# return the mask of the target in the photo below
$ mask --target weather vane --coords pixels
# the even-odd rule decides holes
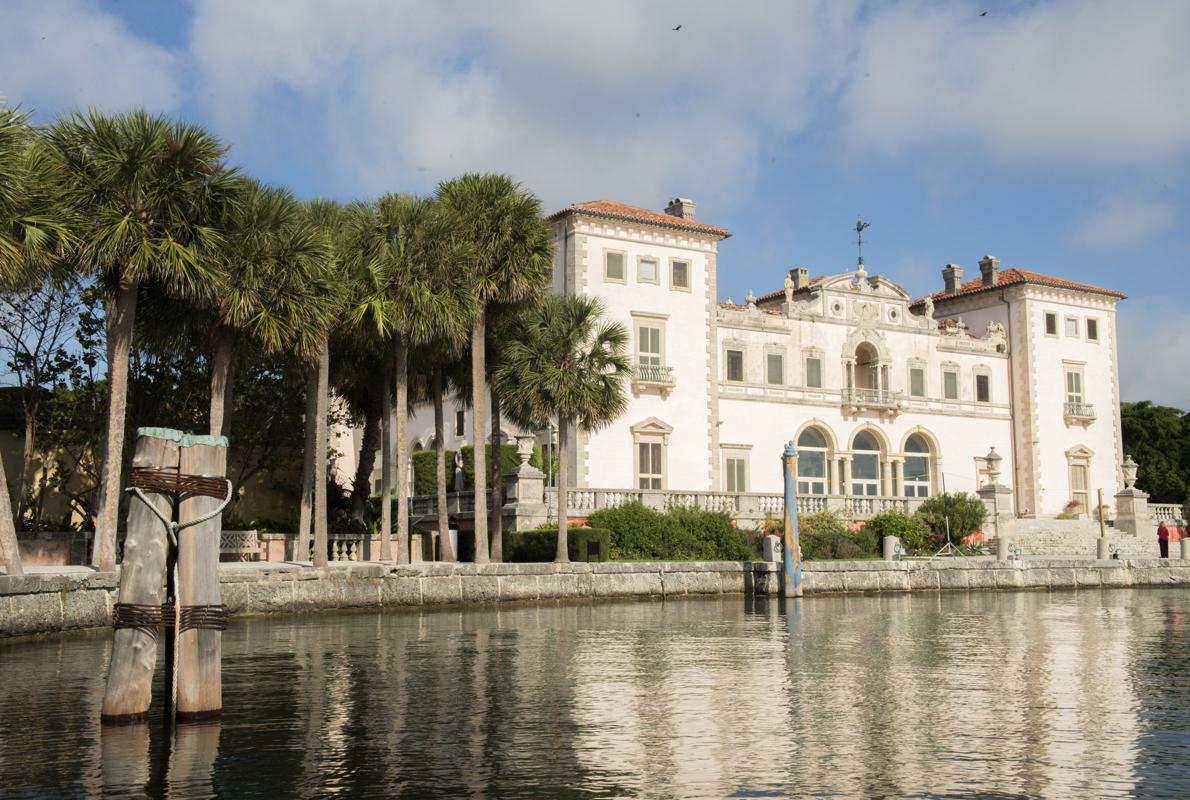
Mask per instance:
[[[855,228],[857,235],[857,242],[858,251],[857,266],[863,267],[862,250],[863,240],[862,235],[863,231],[871,226],[870,224],[862,221],[858,216]]]

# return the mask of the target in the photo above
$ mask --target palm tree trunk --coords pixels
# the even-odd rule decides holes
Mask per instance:
[[[381,542],[381,561],[392,561],[392,503],[393,481],[393,438],[392,434],[393,420],[393,404],[390,379],[391,372],[386,358],[386,365],[382,371],[383,394],[382,399],[382,434],[381,457],[382,471],[381,524],[380,530]]]
[[[212,346],[210,374],[210,394],[209,431],[211,435],[221,435],[226,436],[230,435],[233,396],[232,362],[234,353],[235,331],[228,326],[219,326],[215,331]]]
[[[109,350],[111,358],[108,365],[109,399],[104,461],[101,470],[102,499],[97,516],[94,549],[92,560],[100,571],[113,571],[116,564],[116,546],[119,510],[121,495],[121,473],[127,400],[129,365],[137,302],[137,282],[121,276],[114,306],[114,318],[108,321],[108,335],[112,337]]]
[[[487,415],[486,407],[487,391],[485,370],[486,310],[481,308],[473,321],[471,335],[471,355],[473,419],[472,432],[474,476],[474,519],[475,563],[489,563],[487,506],[486,497],[487,481],[485,443]]]
[[[298,536],[293,555],[294,561],[304,561],[309,557],[311,536],[316,439],[316,419],[318,411],[318,397],[319,369],[315,364],[307,369],[305,413],[305,432],[303,452],[303,468],[298,531]]]
[[[25,500],[32,477],[32,465],[35,437],[36,404],[25,406],[24,413],[24,432],[21,471],[17,494],[17,507],[16,520],[22,520],[25,509]]]
[[[457,558],[449,538],[449,519],[447,505],[446,463],[445,452],[444,429],[443,381],[441,368],[435,367],[432,374],[432,386],[434,410],[436,466],[436,499],[439,539],[439,560],[453,563]]]
[[[491,434],[492,444],[492,490],[491,497],[492,509],[490,523],[490,548],[491,560],[498,563],[502,562],[503,480],[501,413],[499,397],[493,390],[490,395],[491,401],[492,430]]]
[[[381,436],[380,427],[380,404],[377,397],[370,397],[365,413],[365,422],[362,435],[356,474],[353,481],[352,494],[350,500],[350,519],[362,523],[364,522],[367,501],[371,494],[372,486],[371,476],[374,468],[376,454],[379,449]]]
[[[394,437],[396,449],[396,486],[397,540],[395,554],[396,564],[408,564],[410,560],[409,513],[409,469],[410,453],[407,440],[408,402],[408,346],[399,335],[395,340],[395,376],[396,380]]]
[[[568,549],[568,514],[567,491],[568,472],[567,468],[568,446],[568,419],[559,413],[558,426],[558,479],[557,483],[558,511],[558,530],[556,555],[555,562],[564,563],[569,562]]]
[[[324,338],[319,352],[317,398],[314,457],[314,504],[313,508],[314,546],[313,566],[323,568],[327,567],[328,557],[328,535],[327,470],[328,432],[327,418],[329,411],[329,352],[328,339]]]
[[[0,554],[4,555],[6,575],[19,576],[24,574],[15,527],[7,482],[2,459],[0,459]]]

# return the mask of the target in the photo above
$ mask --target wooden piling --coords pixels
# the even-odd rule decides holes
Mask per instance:
[[[157,515],[138,498],[129,502],[118,598],[118,603],[142,608],[150,615],[161,608],[163,580],[169,543],[167,529]],[[147,624],[140,627],[120,627],[115,630],[107,685],[101,715],[103,722],[126,722],[142,718],[148,713],[151,699],[151,686],[157,658],[157,631],[155,625]],[[142,428],[138,435],[132,466],[153,469],[175,469],[179,464],[178,432]],[[172,518],[172,501],[166,494],[146,493],[145,497],[167,520]]]
[[[206,496],[189,496],[181,501],[178,516],[179,522],[178,601],[183,619],[182,631],[179,635],[176,715],[178,720],[213,718],[221,716],[221,630],[207,622],[198,627],[188,627],[184,617],[201,609],[207,611],[217,608],[221,611],[218,570],[221,515],[193,525],[188,524],[215,511],[224,503],[221,498]],[[227,439],[221,436],[190,436],[183,442],[180,452],[180,472],[184,475],[225,477],[226,471]]]

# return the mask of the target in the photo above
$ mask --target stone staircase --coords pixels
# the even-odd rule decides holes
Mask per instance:
[[[1099,533],[1098,523],[1092,520],[1016,519],[1005,525],[1005,535],[1020,548],[1024,556],[1096,556]],[[1107,530],[1108,547],[1118,547],[1122,559],[1155,558],[1159,556],[1155,524],[1150,536],[1135,536],[1119,533],[1109,526]],[[995,552],[996,542],[994,538],[987,543],[991,552]]]

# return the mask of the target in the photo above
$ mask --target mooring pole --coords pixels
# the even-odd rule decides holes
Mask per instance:
[[[112,654],[101,716],[104,722],[124,722],[144,717],[150,709],[151,687],[157,659],[157,627],[162,621],[162,585],[169,550],[168,531],[160,518],[173,519],[172,499],[165,494],[151,493],[145,495],[145,502],[134,499],[129,502],[118,598],[114,609]],[[161,434],[161,429],[140,429],[131,466],[135,469],[177,471],[179,456],[177,437]]]
[[[178,666],[176,715],[178,719],[217,718],[221,713],[221,636],[226,624],[225,608],[221,605],[218,572],[222,509],[228,489],[224,478],[226,469],[227,439],[221,436],[188,436],[182,443],[179,462],[181,476],[219,480],[218,496],[211,492],[194,492],[184,495],[179,505],[178,557],[178,605],[180,624],[177,659]]]
[[[796,501],[796,472],[797,454],[793,441],[786,442],[782,458],[785,500],[783,549],[784,553],[784,597],[802,597],[802,587],[801,558]]]

